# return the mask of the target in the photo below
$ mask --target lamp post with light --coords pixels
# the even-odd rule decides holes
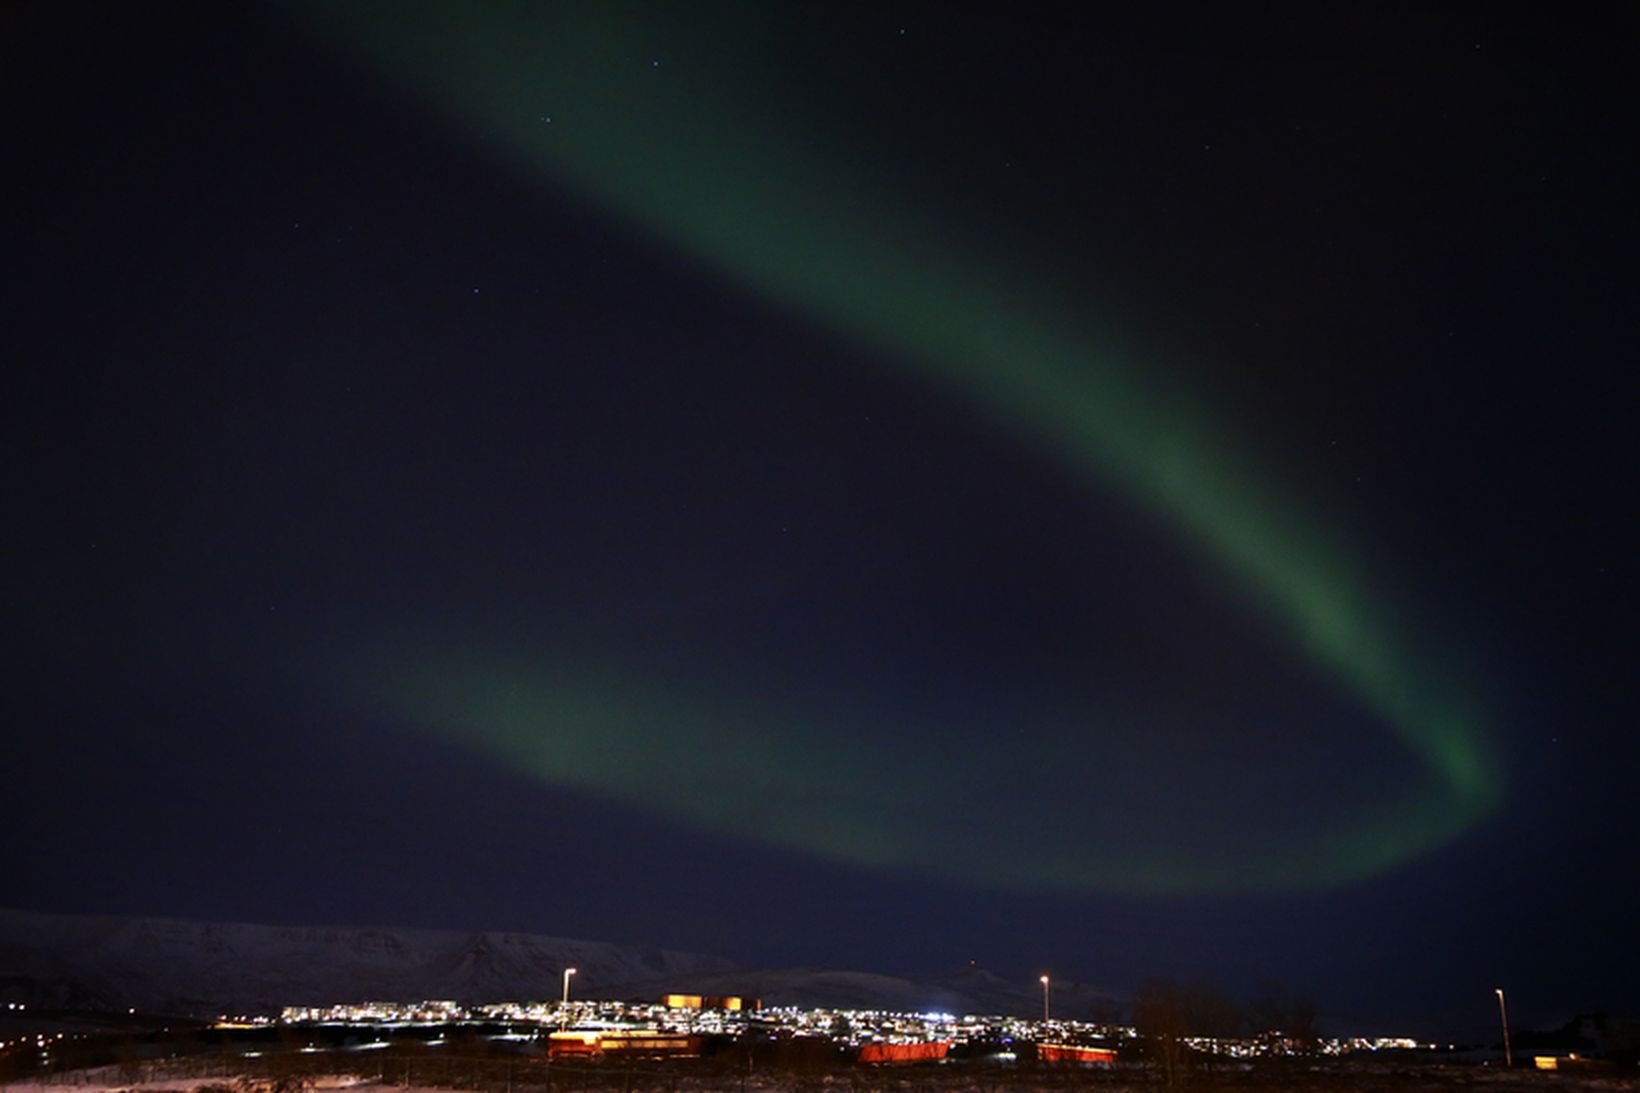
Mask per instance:
[[[563,1025],[567,1027],[569,1013],[568,1008],[569,1001],[570,979],[576,973],[577,969],[573,967],[566,967],[563,972],[562,985],[561,1020]]]
[[[1040,977],[1043,993],[1043,1021],[1046,1026],[1050,1018],[1049,996],[1050,986],[1050,977],[1045,974]]]
[[[1512,1053],[1504,990],[1499,986],[1494,990],[1499,1006],[1504,1042],[1506,1068],[1512,1068]]]

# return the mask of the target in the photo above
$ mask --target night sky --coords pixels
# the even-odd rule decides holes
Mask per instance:
[[[1343,1020],[1409,1028],[1485,1028],[1500,985],[1522,1024],[1640,1006],[1634,741],[1635,365],[1640,359],[1640,20],[1618,3],[1523,18],[1498,9],[1213,5],[296,5],[24,5],[4,17],[3,85],[10,111],[4,211],[6,814],[0,903],[29,909],[279,922],[502,928],[712,951],[746,962],[937,974],[968,965],[1130,990],[1154,975],[1206,979],[1239,996],[1274,982]]]

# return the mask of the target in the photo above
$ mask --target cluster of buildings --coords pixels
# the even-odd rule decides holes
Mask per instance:
[[[282,1024],[433,1024],[468,1021],[473,1018],[469,1011],[454,1001],[425,1000],[413,1003],[378,1001],[342,1003],[324,1007],[285,1006],[278,1020]],[[241,1017],[240,1021],[255,1020]]]
[[[707,1043],[753,1037],[758,1043],[830,1049],[865,1062],[903,1062],[941,1059],[954,1052],[1008,1062],[1023,1053],[1042,1061],[1108,1063],[1138,1036],[1132,1027],[1067,1020],[823,1008],[763,1007],[757,998],[670,994],[655,1002],[587,1000],[543,1002],[500,1002],[465,1007],[453,1001],[373,1002],[285,1008],[278,1019],[280,1024],[415,1027],[461,1024],[506,1028],[499,1036],[541,1042],[550,1056],[598,1056],[614,1054],[699,1055]],[[1240,1059],[1281,1053],[1293,1047],[1268,1039],[1191,1038],[1186,1042],[1194,1050]],[[1324,1040],[1310,1049],[1334,1056],[1377,1051],[1431,1048],[1406,1038],[1345,1038]]]
[[[1182,1042],[1192,1050],[1207,1054],[1243,1059],[1295,1053],[1296,1045],[1277,1037],[1264,1036],[1255,1038],[1183,1037]],[[1348,1037],[1344,1038],[1322,1038],[1307,1046],[1310,1052],[1327,1056],[1339,1056],[1386,1051],[1438,1051],[1444,1046],[1402,1037]]]

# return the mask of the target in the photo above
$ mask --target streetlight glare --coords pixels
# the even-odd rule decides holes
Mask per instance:
[[[577,969],[573,967],[566,967],[563,972],[562,981],[563,988],[562,993],[561,1007],[563,1011],[563,1019],[567,1026],[570,981],[571,977],[576,973]]]

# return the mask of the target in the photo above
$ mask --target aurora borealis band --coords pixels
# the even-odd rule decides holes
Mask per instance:
[[[1401,595],[1379,565],[1285,484],[1280,461],[1246,440],[1244,423],[1218,419],[1211,396],[1177,379],[1157,348],[1123,332],[1092,291],[1075,291],[994,240],[968,234],[893,187],[893,175],[829,146],[829,135],[804,131],[801,110],[785,114],[753,21],[740,33],[710,40],[678,17],[663,58],[644,39],[654,28],[599,4],[555,10],[314,4],[305,17],[499,158],[658,238],[736,287],[907,370],[932,393],[976,407],[976,419],[1058,462],[1092,491],[1118,490],[1161,518],[1232,598],[1244,601],[1416,758],[1410,781],[1314,826],[1292,829],[1232,854],[1209,838],[1110,843],[1062,827],[1045,836],[1029,811],[1016,823],[966,807],[983,790],[980,774],[963,759],[930,755],[925,736],[903,736],[888,717],[845,730],[864,750],[835,749],[836,716],[652,677],[610,655],[569,656],[544,644],[370,649],[358,654],[363,692],[416,725],[473,745],[543,780],[646,805],[691,823],[868,865],[918,867],[952,837],[973,849],[962,870],[987,881],[1076,889],[1150,892],[1318,887],[1368,877],[1452,839],[1492,812],[1503,798],[1503,773],[1488,741],[1484,700],[1457,657],[1433,657],[1389,608]],[[1114,725],[1028,724],[1017,764],[1044,773],[1039,791],[1055,815],[1102,814],[1072,771],[1097,761]]]
[[[1444,6],[580,0],[476,5],[278,0],[168,7],[69,0],[19,7],[0,42],[13,116],[4,316],[7,524],[5,907],[35,913],[534,933],[715,955],[750,972],[799,967],[1000,986],[1039,1013],[1041,974],[1124,1008],[1147,980],[1205,981],[1241,1002],[1271,983],[1356,1030],[1476,1044],[1497,1033],[1496,986],[1534,1029],[1593,1012],[1640,1013],[1633,946],[1635,495],[1637,172],[1632,146],[1640,43],[1622,10]],[[942,995],[895,987],[895,1004],[947,1007]]]

